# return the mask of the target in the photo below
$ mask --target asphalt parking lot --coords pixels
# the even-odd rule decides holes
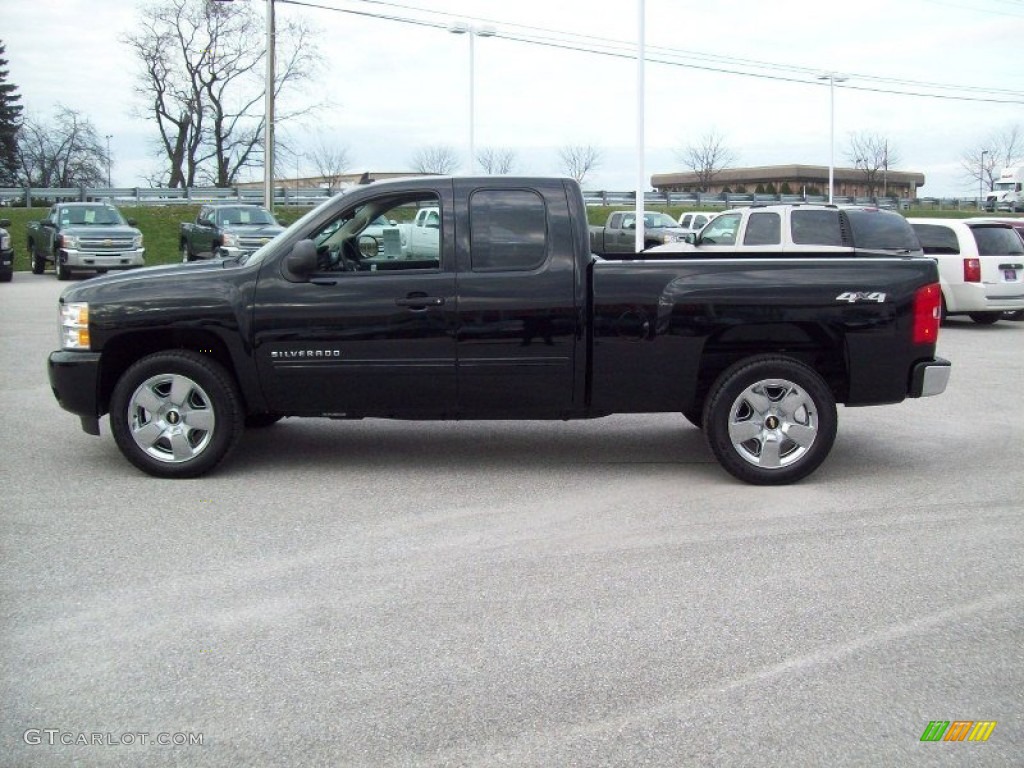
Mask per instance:
[[[46,383],[45,360],[56,340],[56,279],[20,273],[0,290],[4,332],[0,347],[0,450],[4,482],[1,518],[0,765],[665,766],[1019,765],[1024,749],[1024,322],[984,327],[954,318],[942,330],[938,352],[955,363],[945,395],[881,408],[840,409],[839,437],[823,468],[795,487],[759,488],[739,484],[716,465],[699,432],[676,415],[616,417],[577,423],[425,423],[292,420],[249,434],[218,472],[198,481],[160,481],[141,474],[120,457],[104,419],[101,439],[82,433],[76,418],[59,409]],[[987,742],[921,742],[930,721],[996,721]]]

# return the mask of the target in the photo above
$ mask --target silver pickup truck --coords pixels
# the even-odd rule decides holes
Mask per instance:
[[[109,270],[123,270],[145,266],[143,234],[136,228],[134,220],[124,218],[115,206],[105,203],[77,203],[59,203],[51,207],[46,218],[27,224],[27,244],[33,274],[43,274],[49,261],[53,263],[54,271],[59,280],[67,280],[72,272],[85,271],[105,272]]]

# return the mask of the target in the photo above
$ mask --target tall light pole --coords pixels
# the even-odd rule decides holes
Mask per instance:
[[[266,53],[267,61],[265,91],[265,151],[264,174],[264,192],[265,206],[268,210],[273,211],[274,130],[274,92],[275,70],[275,35],[274,0],[267,0],[266,27]]]
[[[475,151],[475,66],[474,37],[492,37],[496,35],[494,28],[489,26],[478,27],[469,25],[463,22],[458,22],[450,25],[448,31],[454,34],[467,34],[469,39],[469,170],[470,174],[475,173],[476,164]]]
[[[634,249],[637,254],[644,250],[644,197],[645,181],[644,176],[645,134],[644,118],[645,114],[645,75],[644,71],[645,53],[645,0],[638,0],[638,25],[636,98],[637,102],[636,127],[637,158],[635,200],[635,228]]]
[[[111,156],[110,141],[112,137],[112,134],[105,135],[107,148],[106,155],[107,173],[108,189],[112,187],[111,176]]]
[[[983,193],[983,184],[985,169],[985,157],[988,153],[987,150],[982,150],[981,154],[979,180],[979,192],[978,205],[979,211],[982,207]]]
[[[834,87],[836,82],[843,83],[849,78],[832,72],[822,74],[816,79],[829,81],[830,95],[830,150],[829,173],[829,204],[833,204],[834,188],[834,147],[835,143],[834,116]]]

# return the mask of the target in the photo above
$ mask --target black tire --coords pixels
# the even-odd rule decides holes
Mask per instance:
[[[34,246],[30,241],[28,248],[31,255],[31,271],[33,274],[40,275],[44,273],[46,264],[46,260],[35,252]]]
[[[0,282],[11,282],[13,278],[13,271],[7,272],[0,273]]]
[[[187,263],[193,261],[195,257],[191,253],[187,241],[182,241],[180,248],[180,252],[182,259],[182,263]]]
[[[796,482],[813,472],[829,454],[836,436],[837,416],[835,399],[824,380],[811,368],[793,359],[761,355],[738,362],[721,374],[711,389],[704,408],[703,421],[708,444],[723,468],[738,479],[757,485],[776,485]]]
[[[156,353],[143,358],[130,367],[116,383],[110,402],[110,424],[114,438],[123,455],[135,466],[153,476],[169,478],[189,478],[199,476],[211,470],[227,456],[237,443],[244,429],[244,412],[236,385],[229,373],[217,362],[195,352],[177,350]]]
[[[1007,320],[1011,320],[1015,321],[1020,320],[1024,320],[1024,310],[1016,310],[1012,311],[1006,311],[1002,313],[1002,319]]]
[[[70,276],[70,271],[67,266],[61,263],[59,254],[54,254],[54,270],[57,280],[62,281],[68,280]]]
[[[976,323],[983,325],[991,325],[1000,320],[1002,316],[1002,312],[983,312],[981,313],[969,313],[970,319]]]

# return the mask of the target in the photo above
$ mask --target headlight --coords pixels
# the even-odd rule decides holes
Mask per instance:
[[[10,235],[5,233],[6,234],[0,235],[0,249],[6,250],[11,247],[11,239]]]
[[[60,305],[60,348],[67,349],[89,350],[90,346],[89,329],[89,303],[67,303]]]
[[[141,248],[143,245],[144,238],[143,234],[139,233],[134,236],[133,242],[135,248]]]
[[[78,249],[79,245],[79,237],[72,235],[65,234],[61,235],[60,242],[61,247],[68,249]]]
[[[239,238],[237,234],[225,233],[222,237],[222,246],[227,247],[237,247],[239,244]]]

